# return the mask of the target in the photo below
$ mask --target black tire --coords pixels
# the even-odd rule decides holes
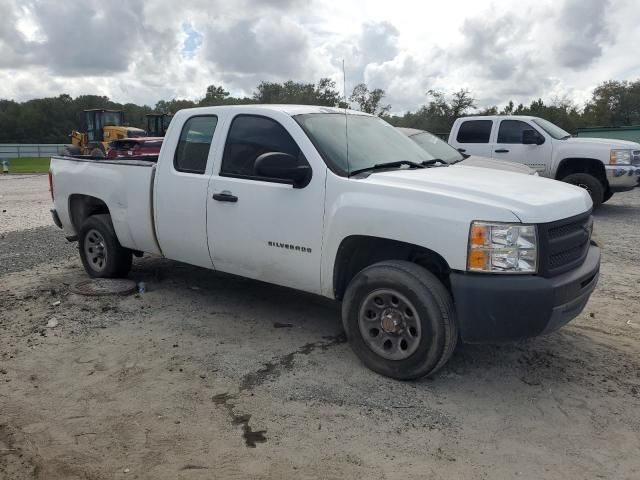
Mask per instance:
[[[431,273],[418,265],[405,261],[385,261],[370,266],[358,273],[348,285],[343,301],[342,310],[343,324],[349,341],[354,352],[367,367],[380,374],[400,380],[410,380],[434,373],[446,363],[454,351],[458,337],[458,329],[453,302],[450,294],[440,280]],[[385,358],[374,350],[376,341],[366,337],[360,325],[374,326],[369,331],[372,336],[382,335],[381,340],[389,337],[402,338],[400,334],[388,332],[382,319],[390,308],[379,313],[380,324],[377,328],[377,317],[374,316],[371,324],[366,323],[370,312],[366,311],[369,299],[373,296],[375,301],[379,291],[385,295],[389,291],[396,292],[415,309],[415,320],[419,325],[418,337],[411,353],[404,358],[393,359]],[[401,353],[402,340],[398,340],[397,346],[390,347],[388,351]],[[407,319],[402,313],[402,324]],[[384,348],[387,344],[388,340],[383,343]]]
[[[90,277],[97,278],[112,278],[125,277],[131,269],[132,259],[132,252],[120,245],[114,230],[110,215],[106,214],[99,214],[88,217],[81,227],[79,233],[79,252],[85,270]],[[103,252],[102,261],[99,254]]]
[[[104,158],[106,157],[105,152],[100,148],[96,147],[92,149],[90,153],[91,157],[98,158]]]
[[[610,190],[607,190],[604,194],[603,198],[602,203],[606,203],[609,199],[611,199],[614,193]]]
[[[62,148],[61,153],[64,156],[76,156],[81,154],[81,148],[76,145],[71,145],[66,145]]]
[[[592,199],[594,211],[604,202],[605,189],[601,182],[595,177],[586,173],[573,173],[563,178],[562,181],[568,183],[578,186],[587,190]]]

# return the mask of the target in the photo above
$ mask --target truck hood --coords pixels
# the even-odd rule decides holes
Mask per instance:
[[[471,166],[454,165],[449,167],[439,167],[420,169],[405,169],[376,172],[369,175],[364,181],[392,188],[405,189],[437,195],[456,197],[475,203],[509,210],[524,223],[544,223],[566,218],[583,213],[592,207],[591,199],[584,189],[558,181],[540,177]]]
[[[565,142],[569,145],[585,145],[600,146],[604,148],[615,149],[640,149],[640,143],[630,141],[614,139],[604,138],[582,137],[572,137],[560,142]]]
[[[514,172],[529,175],[533,175],[536,171],[525,165],[520,163],[506,161],[504,160],[500,160],[479,156],[471,155],[471,156],[461,161],[458,165],[465,166],[470,166],[486,168],[497,170]]]

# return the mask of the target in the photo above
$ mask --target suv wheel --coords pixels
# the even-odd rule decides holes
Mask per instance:
[[[343,303],[342,314],[345,330],[353,350],[363,363],[372,370],[383,375],[402,380],[415,379],[435,372],[445,364],[453,352],[458,338],[458,330],[451,296],[440,280],[424,268],[407,261],[386,261],[369,266],[356,275],[347,288]]]

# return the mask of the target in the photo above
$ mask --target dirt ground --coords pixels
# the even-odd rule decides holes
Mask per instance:
[[[87,277],[76,257],[24,265],[0,276],[0,477],[4,479],[328,479],[450,479],[572,478],[640,479],[640,188],[630,194],[618,194],[596,214],[595,236],[604,247],[600,282],[585,311],[572,324],[549,336],[509,345],[460,345],[448,365],[432,378],[403,383],[379,376],[362,367],[343,339],[338,306],[328,301],[298,292],[150,257],[136,260],[130,278],[147,283],[147,293],[120,297],[85,297],[70,293],[69,286]],[[54,318],[59,324],[52,329],[45,325]],[[24,238],[10,247],[19,250]]]

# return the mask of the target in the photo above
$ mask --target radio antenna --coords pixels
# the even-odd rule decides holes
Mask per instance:
[[[346,159],[348,175],[350,175],[351,170],[349,163],[349,146],[348,123],[348,116],[347,109],[348,105],[347,100],[346,83],[346,79],[345,62],[343,58],[342,62],[343,78],[343,91],[344,103],[345,125],[345,131],[346,153]]]

